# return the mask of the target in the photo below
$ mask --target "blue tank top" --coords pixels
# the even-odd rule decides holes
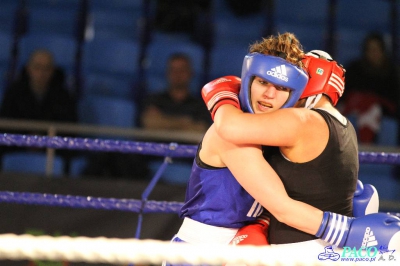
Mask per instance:
[[[187,188],[185,201],[180,213],[181,218],[187,217],[199,222],[214,226],[230,228],[239,228],[254,220],[258,216],[262,213],[263,208],[259,203],[255,201],[253,197],[245,191],[226,167],[220,168],[207,165],[199,159],[199,152],[201,148],[200,143],[196,156],[194,160],[190,177]]]

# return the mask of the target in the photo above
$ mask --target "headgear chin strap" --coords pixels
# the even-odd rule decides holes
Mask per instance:
[[[257,53],[251,53],[246,55],[243,62],[241,78],[242,79],[241,88],[239,95],[240,104],[243,111],[246,112],[254,113],[251,103],[251,94],[250,92],[251,84],[255,76],[257,76],[275,85],[291,89],[288,99],[282,108],[292,107],[298,100],[302,94],[308,80],[308,77],[304,70],[294,65],[279,57]]]

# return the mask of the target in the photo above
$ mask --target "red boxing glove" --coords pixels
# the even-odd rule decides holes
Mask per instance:
[[[265,245],[269,245],[268,238],[269,218],[258,218],[256,221],[239,229],[237,233],[230,243],[232,245],[258,245],[256,246]]]
[[[231,104],[240,109],[240,106],[238,96],[240,90],[241,84],[241,78],[234,76],[225,76],[214,80],[208,83],[203,87],[201,91],[202,97],[207,106],[207,107],[210,112],[213,120],[216,112],[218,108],[222,105],[227,104]]]

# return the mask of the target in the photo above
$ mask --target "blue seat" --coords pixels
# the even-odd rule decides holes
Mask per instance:
[[[319,24],[325,26],[327,22],[328,6],[330,0],[309,0],[301,2],[301,5],[297,5],[295,9],[293,6],[298,2],[292,1],[275,1],[275,18],[277,22],[281,23],[285,23],[301,25],[306,26],[314,26]]]
[[[326,29],[325,25],[320,23],[318,24],[311,24],[309,25],[300,23],[296,23],[292,22],[288,23],[281,21],[276,21],[276,28],[277,32],[291,32],[295,34],[295,35],[300,41],[305,51],[315,50],[316,49],[320,50],[324,50],[324,36],[326,36]]]
[[[378,145],[387,146],[398,146],[399,123],[396,119],[388,117],[383,117],[381,121],[381,127],[377,137],[377,143]]]
[[[140,21],[141,15],[140,10],[136,11],[116,10],[101,10],[94,10],[90,13],[93,24],[94,38],[127,39],[135,40],[139,40],[140,34]]]
[[[160,180],[166,183],[172,184],[185,185],[189,179],[190,177],[192,165],[191,163],[176,161],[178,162],[173,162],[167,165],[167,166],[161,176]],[[161,159],[157,159],[150,161],[148,165],[149,167],[151,176],[154,176],[159,168],[163,162],[163,160]]]
[[[109,74],[133,75],[137,69],[139,52],[139,43],[135,41],[110,39],[93,39],[93,40],[85,43],[83,49],[84,54],[83,57],[83,68],[85,73],[94,72]]]
[[[400,183],[396,177],[395,179],[394,165],[380,164],[369,164],[361,163],[359,173],[359,178],[365,184],[369,183],[375,186],[379,194],[380,199],[384,200],[399,201],[400,199]]]
[[[46,153],[42,152],[13,152],[4,154],[2,159],[3,167],[3,172],[28,173],[39,174],[43,175],[46,174],[46,166],[47,158]],[[64,163],[63,159],[57,155],[54,157],[53,168],[53,176],[59,176],[63,175]]]
[[[390,32],[390,11],[391,1],[367,0],[363,0],[362,3],[356,1],[338,0],[336,13],[337,17],[336,19],[338,27],[351,27],[357,29],[365,29],[369,31],[374,30],[384,32]]]
[[[42,7],[50,7],[60,9],[71,9],[76,10],[79,8],[82,1],[80,0],[67,0],[69,1],[61,0],[28,0],[28,6],[31,7],[35,8]]]
[[[87,96],[94,95],[111,97],[128,98],[132,98],[133,94],[132,83],[132,79],[128,78],[123,79],[113,75],[105,75],[97,73],[86,73],[85,78],[83,92],[83,96]]]
[[[47,49],[53,53],[56,64],[61,67],[69,74],[71,74],[73,70],[75,62],[76,42],[74,38],[69,36],[52,34],[28,34],[23,37],[20,42],[19,67],[23,66],[28,60],[31,53],[35,50],[39,48],[43,48]]]
[[[0,1],[0,31],[3,32],[10,34],[12,33],[14,29],[14,25],[15,15],[17,9],[20,1],[10,0],[2,0],[4,1]]]
[[[110,126],[119,127],[132,128],[136,126],[135,121],[137,113],[137,108],[133,101],[118,98],[95,96],[88,96],[81,98],[78,105],[78,109],[79,121],[82,123],[92,124],[104,126]]]
[[[55,6],[41,6],[37,7],[29,7],[28,26],[28,33],[42,33],[49,34],[66,35],[71,37],[75,36],[77,24],[78,9],[66,9]]]
[[[78,178],[82,177],[84,170],[88,163],[88,158],[85,156],[78,156],[80,157],[75,157],[71,159],[70,164],[70,169],[69,176],[73,178]]]
[[[263,14],[257,15],[253,15],[244,17],[228,16],[219,16],[215,17],[214,22],[214,30],[215,28],[214,40],[216,45],[231,45],[232,43],[246,47],[250,44],[260,39],[264,35],[264,31],[266,27],[266,16]]]
[[[8,64],[10,59],[11,59],[11,55],[13,39],[12,35],[13,34],[1,31],[0,32],[0,42],[2,46],[2,49],[0,49],[0,64]]]
[[[93,0],[95,1],[90,1],[90,9],[93,10],[117,10],[134,11],[141,10],[143,1],[121,0],[112,0],[114,1],[106,0]]]
[[[362,46],[362,42],[369,30],[365,28],[358,28],[344,27],[337,27],[336,44],[336,53],[335,60],[337,61],[346,67],[346,64],[353,60],[353,59],[357,58],[361,56]]]
[[[210,73],[211,79],[216,78],[227,75],[234,75],[240,77],[241,73],[244,56],[248,53],[247,47],[242,45],[236,45],[232,44],[230,45],[218,45],[214,46],[213,50],[212,50],[210,59],[211,63]]]
[[[124,84],[122,88],[115,88],[116,93],[109,91],[108,95],[121,95],[128,91],[127,85],[132,83],[136,80],[137,76],[136,70],[138,65],[139,45],[136,41],[129,40],[103,39],[93,39],[93,40],[84,44],[82,61],[83,75],[89,80],[84,80],[84,89],[89,89],[91,92],[83,92],[84,95],[89,94],[101,94],[101,86],[99,89],[100,93],[95,92],[97,88],[90,86],[95,83],[98,82],[106,84],[119,85]],[[92,77],[103,77],[96,82]]]

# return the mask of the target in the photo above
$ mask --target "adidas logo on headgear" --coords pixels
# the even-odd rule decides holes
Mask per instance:
[[[267,75],[269,75],[277,78],[287,82],[288,80],[286,69],[286,67],[285,65],[282,65],[275,67],[268,71],[267,70]]]

